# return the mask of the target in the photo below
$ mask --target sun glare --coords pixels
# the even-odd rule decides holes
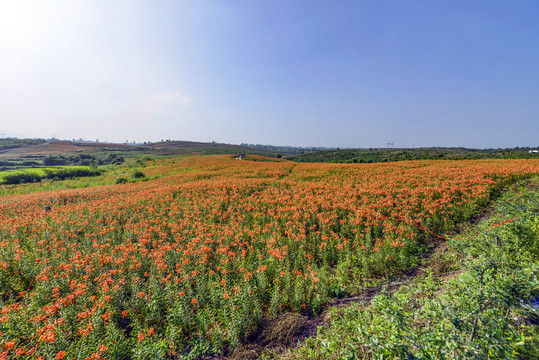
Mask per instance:
[[[35,12],[30,1],[3,1],[0,6],[0,35],[2,38],[2,42],[11,40],[18,41],[23,40],[31,35],[34,25],[34,16]]]

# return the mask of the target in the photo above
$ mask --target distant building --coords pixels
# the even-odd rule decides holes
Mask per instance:
[[[535,154],[539,153],[539,150],[529,150],[529,153],[534,153]]]

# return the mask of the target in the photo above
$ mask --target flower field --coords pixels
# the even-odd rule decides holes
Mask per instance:
[[[493,189],[516,178],[539,173],[539,160],[426,161],[347,165],[235,160],[227,156],[170,158],[144,170],[147,176],[161,176],[151,181],[0,197],[0,358],[43,359],[101,359],[192,358],[233,348],[258,326],[262,316],[290,311],[312,314],[319,312],[330,299],[360,287],[361,283],[400,272],[416,263],[419,249],[427,245],[430,234],[425,228],[441,232],[451,229],[455,223],[469,217],[487,203]]]

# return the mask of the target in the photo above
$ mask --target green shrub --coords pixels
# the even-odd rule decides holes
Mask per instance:
[[[40,182],[42,178],[41,176],[35,173],[29,172],[19,172],[21,173],[17,173],[9,174],[5,175],[3,179],[3,184],[18,184],[25,183]]]
[[[139,170],[135,170],[132,174],[131,177],[135,179],[140,179],[146,177],[144,173],[143,172]]]
[[[75,178],[82,177],[89,177],[101,175],[102,171],[96,168],[67,168],[65,169],[55,170],[44,169],[45,174],[44,178],[49,179],[58,180],[62,180]]]

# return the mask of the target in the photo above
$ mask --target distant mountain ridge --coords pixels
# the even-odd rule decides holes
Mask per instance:
[[[264,150],[238,145],[211,142],[171,141],[167,141],[151,143],[109,143],[86,141],[78,141],[51,139],[47,140],[43,139],[25,139],[7,138],[5,139],[0,139],[0,158],[7,159],[16,159],[39,158],[51,155],[86,154],[95,154],[114,153],[120,155],[196,155],[229,154],[247,153],[256,155],[276,157],[277,153],[270,150]]]

